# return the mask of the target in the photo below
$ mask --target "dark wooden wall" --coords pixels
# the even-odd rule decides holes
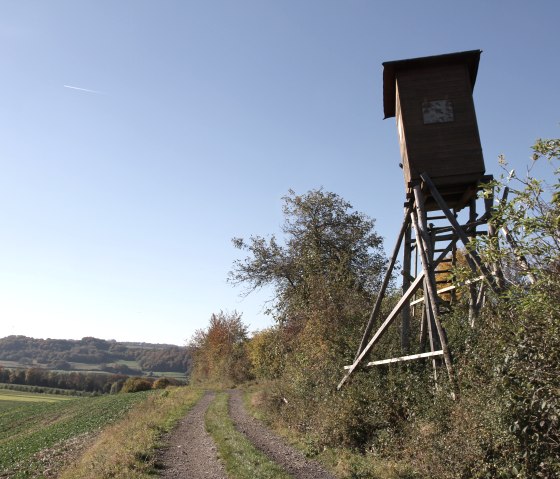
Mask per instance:
[[[397,126],[402,119],[401,151],[403,158],[403,168],[407,189],[411,181],[419,179],[420,173],[427,172],[438,187],[467,186],[477,182],[485,171],[468,70],[465,64],[452,64],[399,71],[396,76],[397,88]],[[448,100],[452,101],[454,121],[449,122],[424,124],[422,106],[425,101]]]

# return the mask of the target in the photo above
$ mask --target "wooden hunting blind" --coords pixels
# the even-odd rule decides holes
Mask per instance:
[[[464,244],[467,264],[474,276],[466,282],[469,292],[469,324],[474,327],[476,317],[484,301],[486,287],[498,292],[503,288],[503,277],[498,265],[483,263],[472,240],[479,235],[496,235],[495,227],[488,221],[493,211],[493,191],[484,196],[484,214],[477,214],[477,194],[493,177],[484,174],[485,170],[472,93],[476,79],[481,50],[463,52],[383,63],[383,98],[385,118],[396,117],[406,192],[403,222],[378,295],[353,362],[345,367],[345,374],[338,386],[339,390],[357,368],[378,366],[399,362],[430,358],[433,368],[433,376],[436,386],[439,366],[445,364],[450,382],[454,387],[454,394],[459,392],[445,330],[445,316],[453,309],[455,284],[450,284],[457,258],[457,241]],[[400,322],[402,356],[365,362],[391,325]],[[389,314],[378,324],[382,303],[402,247],[402,296]],[[419,335],[416,347],[411,340],[413,330]]]
[[[462,202],[466,203],[466,196],[471,196],[485,170],[472,93],[476,79],[481,50],[463,52],[383,63],[384,96],[383,100],[385,118],[396,117],[405,183],[408,192],[415,182],[419,182],[421,173],[427,173],[450,207]],[[428,200],[426,207],[430,210],[434,204]]]

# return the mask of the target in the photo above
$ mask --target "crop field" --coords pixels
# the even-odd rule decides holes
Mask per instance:
[[[133,369],[137,369],[141,370],[142,369],[138,361],[128,360],[119,360],[112,363],[117,365],[119,364],[123,364]]]
[[[0,395],[0,477],[8,477],[18,479],[37,477],[37,471],[43,470],[53,462],[64,460],[63,455],[65,450],[74,455],[80,443],[95,435],[100,429],[120,418],[135,404],[146,399],[150,392],[101,396],[97,397],[75,398],[15,391],[1,390]]]
[[[17,407],[32,405],[36,403],[53,403],[61,401],[66,401],[76,399],[69,396],[63,396],[51,394],[40,394],[4,389],[0,391],[0,414],[7,410]]]
[[[80,372],[84,371],[88,371],[99,372],[101,369],[101,365],[99,364],[82,363],[78,362],[69,362],[73,370],[80,371]]]

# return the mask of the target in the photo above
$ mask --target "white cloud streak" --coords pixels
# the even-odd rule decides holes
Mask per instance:
[[[79,87],[68,85],[62,85],[66,88],[81,91],[87,92],[90,93],[101,94],[104,92],[88,89]]]

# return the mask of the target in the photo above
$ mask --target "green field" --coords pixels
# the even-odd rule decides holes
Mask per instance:
[[[72,369],[81,372],[86,372],[90,371],[94,372],[98,372],[102,369],[100,364],[78,363],[80,362],[69,362],[69,363],[72,367]]]
[[[45,457],[49,457],[49,450],[63,450],[66,443],[80,437],[85,437],[89,434],[96,433],[103,427],[122,417],[133,405],[146,399],[152,392],[130,394],[108,395],[96,397],[78,398],[5,390],[0,390],[0,477],[8,477],[16,479],[35,477],[35,473],[45,467]]]
[[[9,409],[22,406],[29,405],[36,403],[53,403],[61,401],[66,401],[75,399],[74,397],[49,394],[41,394],[4,389],[0,389],[0,413]]]

